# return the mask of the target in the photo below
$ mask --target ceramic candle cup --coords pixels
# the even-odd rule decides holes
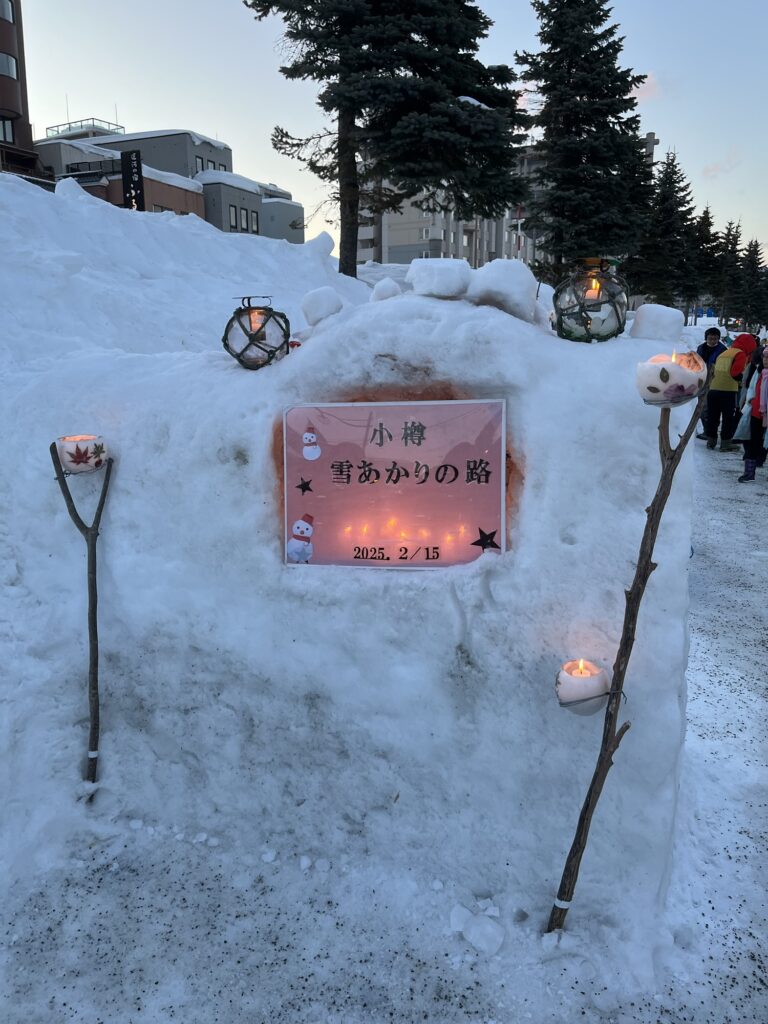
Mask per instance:
[[[92,472],[101,469],[107,462],[107,452],[103,437],[95,435],[81,435],[60,436],[57,440],[57,450],[62,467],[65,472],[71,474]]]
[[[707,381],[707,369],[703,359],[696,352],[688,352],[656,355],[646,362],[638,364],[636,376],[637,389],[644,402],[660,408],[669,408],[686,403],[699,395]]]

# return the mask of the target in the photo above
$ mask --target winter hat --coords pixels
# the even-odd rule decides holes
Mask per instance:
[[[740,350],[747,355],[751,355],[753,353],[757,346],[754,336],[748,333],[742,333],[737,335],[733,342],[732,347]]]
[[[305,514],[301,516],[301,520],[305,521],[308,525],[313,526],[314,517],[309,514]]]

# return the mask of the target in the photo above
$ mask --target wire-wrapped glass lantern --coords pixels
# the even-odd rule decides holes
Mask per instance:
[[[289,351],[290,326],[287,315],[270,307],[271,297],[259,296],[254,298],[266,300],[266,304],[256,305],[252,296],[241,298],[241,306],[236,309],[227,323],[222,340],[225,350],[246,369],[255,370],[267,365],[287,355]]]
[[[604,341],[614,337],[621,333],[625,327],[628,302],[627,284],[616,272],[617,261],[597,258],[583,260],[579,268],[560,283],[554,292],[553,301],[556,317],[556,329],[559,336],[569,340],[589,343]]]

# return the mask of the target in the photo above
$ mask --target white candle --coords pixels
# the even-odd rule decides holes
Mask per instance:
[[[107,456],[106,446],[102,436],[81,434],[58,437],[57,442],[57,450],[63,470],[67,473],[80,473],[97,471],[106,464]]]
[[[561,707],[565,707],[581,715],[591,715],[605,707],[607,700],[607,694],[610,689],[610,681],[606,670],[585,659],[579,659],[566,662],[557,676],[556,685],[556,693]]]
[[[678,354],[674,352],[670,355],[660,354],[637,366],[636,381],[638,391],[646,404],[668,408],[685,403],[698,396],[707,381],[707,369],[703,359],[695,352],[690,351]]]

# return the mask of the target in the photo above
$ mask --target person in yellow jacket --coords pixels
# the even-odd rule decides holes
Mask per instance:
[[[707,448],[713,449],[717,446],[718,428],[720,432],[720,451],[741,451],[740,445],[734,444],[732,440],[738,420],[737,402],[741,377],[756,346],[756,341],[752,334],[742,333],[735,338],[731,347],[719,355],[715,361],[711,387],[708,394],[706,412],[703,420],[704,430],[707,440]]]

